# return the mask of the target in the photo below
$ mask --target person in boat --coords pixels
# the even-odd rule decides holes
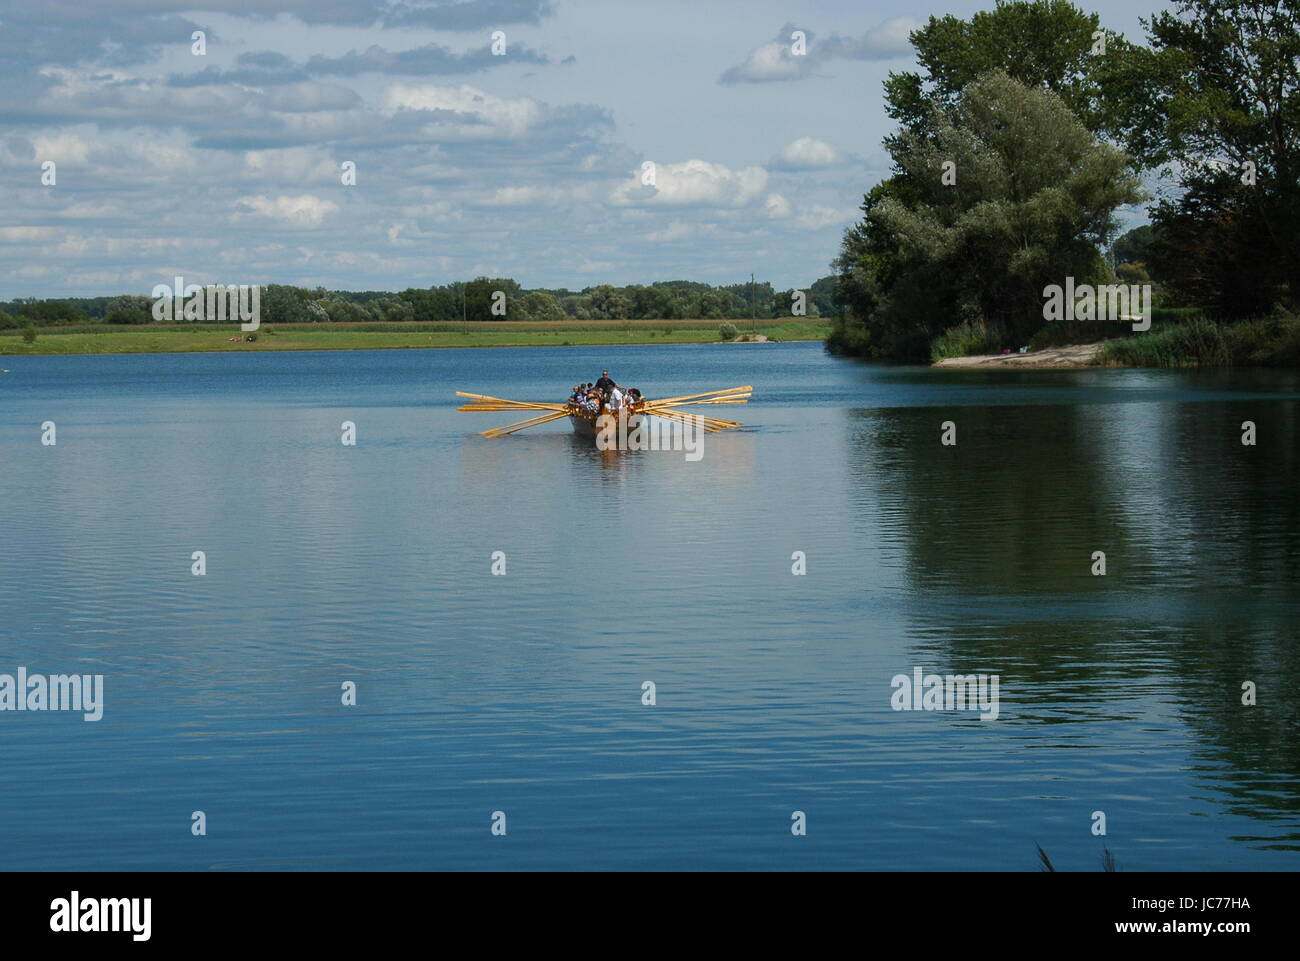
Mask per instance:
[[[616,414],[621,410],[624,404],[624,397],[622,391],[615,385],[609,392],[608,406],[610,411]]]
[[[595,387],[606,393],[614,389],[617,385],[609,376],[608,370],[603,370],[601,376],[595,384]]]

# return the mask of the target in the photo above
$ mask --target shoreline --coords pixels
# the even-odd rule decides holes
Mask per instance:
[[[932,364],[932,368],[963,369],[977,368],[982,369],[1075,369],[1095,367],[1094,360],[1104,345],[1104,340],[1095,343],[1046,348],[1019,354],[979,355],[945,358]]]
[[[481,327],[449,325],[376,330],[357,325],[335,328],[320,326],[262,326],[255,341],[231,340],[244,334],[230,327],[200,329],[176,326],[102,330],[97,327],[65,330],[54,327],[37,329],[37,339],[29,345],[16,329],[0,333],[0,357],[71,355],[193,353],[264,351],[404,349],[470,349],[500,347],[594,347],[745,343],[720,339],[717,323],[698,321],[584,321],[534,327],[485,325]],[[756,333],[764,342],[823,342],[830,330],[829,321],[792,319],[758,323]]]

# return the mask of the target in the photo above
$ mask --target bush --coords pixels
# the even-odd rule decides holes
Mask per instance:
[[[719,335],[722,340],[734,340],[738,335],[738,329],[734,324],[728,323],[723,323],[719,329]]]
[[[982,321],[966,321],[946,330],[931,342],[931,361],[935,362],[947,358],[996,353],[1000,350],[1000,341]]]
[[[1227,329],[1210,320],[1199,318],[1190,321],[1161,325],[1143,333],[1107,342],[1098,355],[1095,362],[1104,366],[1165,367],[1230,366],[1234,361]]]
[[[1030,338],[1027,346],[1032,350],[1079,344],[1085,344],[1129,336],[1132,332],[1132,321],[1092,321],[1049,321]]]
[[[37,331],[34,324],[28,322],[23,328],[22,337],[25,343],[30,344],[34,343],[37,338]]]
[[[1245,321],[1225,330],[1234,364],[1244,366],[1300,366],[1300,317],[1274,317],[1265,319]]]
[[[133,325],[150,323],[152,319],[151,314],[145,310],[129,309],[118,309],[108,313],[104,319],[104,323],[114,325]]]
[[[16,311],[19,316],[44,325],[85,323],[90,321],[89,315],[65,301],[40,301],[25,303],[19,306]]]

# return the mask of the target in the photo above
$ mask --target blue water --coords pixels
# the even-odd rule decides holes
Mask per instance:
[[[9,869],[1036,869],[1036,841],[1061,869],[1098,870],[1104,845],[1124,870],[1293,869],[1300,865],[1300,633],[1300,465],[1294,372],[949,371],[869,365],[827,357],[817,344],[0,358],[0,399],[0,672],[103,673],[106,711],[97,724],[60,712],[0,712],[0,819]],[[455,411],[455,389],[549,401],[603,369],[654,397],[753,383],[755,402],[716,411],[747,426],[708,438],[698,463],[676,452],[600,453],[562,422],[494,441],[475,433],[518,417]],[[1000,715],[891,710],[891,677],[913,671],[1000,676]],[[356,447],[339,443],[343,420],[357,424]],[[807,836],[791,836],[791,812],[806,813]],[[42,422],[57,423],[57,445],[40,444]],[[1257,445],[1240,444],[1242,421],[1256,423]],[[957,424],[956,447],[938,442],[946,420]],[[1090,574],[1095,550],[1107,553],[1107,575]],[[356,682],[358,705],[341,704],[343,682]],[[506,812],[507,835],[491,834],[492,812]],[[207,836],[191,835],[193,811],[205,812]],[[1240,704],[1245,680],[1257,684],[1258,704]],[[506,576],[491,575],[492,552],[505,552]],[[791,575],[794,551],[806,553],[807,575]],[[207,574],[191,575],[191,553],[202,550]],[[657,704],[642,705],[642,682],[655,682]],[[1106,836],[1093,836],[1093,811],[1105,812]]]

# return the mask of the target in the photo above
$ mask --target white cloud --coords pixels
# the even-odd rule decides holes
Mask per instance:
[[[59,164],[86,164],[89,152],[89,144],[73,133],[58,133],[60,134],[37,135],[32,138],[36,160],[40,162],[51,160]]]
[[[695,239],[705,234],[712,234],[716,232],[716,225],[711,223],[705,224],[690,224],[680,221],[673,221],[664,229],[646,234],[646,239],[653,242],[675,242]]]
[[[790,215],[790,206],[788,201],[782,196],[776,193],[771,193],[766,199],[764,205],[766,213],[771,217],[776,218],[784,218]]]
[[[724,74],[723,83],[754,83],[791,80],[796,79],[802,75],[802,59],[791,55],[789,43],[773,42],[761,46],[752,51],[743,63],[730,69]]]
[[[753,166],[735,170],[723,165],[693,158],[683,163],[657,165],[655,187],[643,186],[639,171],[617,186],[610,197],[612,203],[623,206],[657,205],[718,207],[743,207],[760,195],[766,187],[768,176],[763,167]]]
[[[804,208],[800,208],[795,217],[795,222],[798,227],[808,230],[816,230],[838,224],[851,222],[858,216],[859,212],[856,208],[843,208],[837,209],[818,204],[814,204]]]
[[[793,53],[791,35],[796,28],[794,24],[786,24],[777,34],[774,40],[755,48],[741,64],[728,68],[718,81],[724,84],[777,82],[797,80],[813,74],[817,67],[833,59],[883,61],[906,57],[912,53],[908,34],[921,26],[920,21],[907,17],[896,17],[884,21],[872,27],[859,37],[844,37],[834,33],[825,40],[818,41],[811,30],[804,30],[806,51],[798,55]]]
[[[297,227],[314,227],[320,225],[326,217],[336,213],[339,209],[338,205],[310,194],[305,194],[294,197],[282,195],[272,198],[259,195],[243,197],[238,200],[239,205],[248,209],[255,215],[275,220],[283,221]]]
[[[771,165],[776,168],[790,171],[820,169],[838,166],[844,163],[846,158],[838,149],[828,143],[805,136],[795,140],[782,149]]]
[[[469,85],[446,86],[442,85],[398,83],[387,88],[383,96],[384,108],[392,114],[401,110],[448,111],[464,115],[463,121],[449,125],[468,138],[484,138],[500,136],[521,137],[528,133],[545,115],[542,105],[528,97],[509,99],[490,94]]]

